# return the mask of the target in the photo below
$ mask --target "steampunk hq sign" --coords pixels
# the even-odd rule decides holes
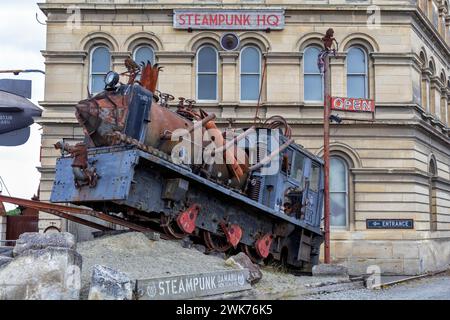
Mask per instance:
[[[227,270],[188,275],[172,276],[142,280],[137,280],[137,293],[138,299],[147,300],[163,300],[188,299],[219,294],[243,291],[251,289],[251,286],[247,280],[249,275],[248,269],[240,270]]]
[[[173,26],[177,29],[200,29],[223,30],[280,30],[284,29],[285,21],[284,10],[280,9],[260,10],[227,10],[192,9],[188,10],[174,10],[174,15]]]

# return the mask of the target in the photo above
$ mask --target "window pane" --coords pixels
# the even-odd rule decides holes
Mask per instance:
[[[314,192],[318,192],[320,180],[319,181],[320,175],[320,169],[318,166],[314,165],[313,165],[311,170],[310,181],[310,187],[309,185],[310,190]]]
[[[318,56],[320,52],[321,51],[317,48],[315,47],[311,47],[306,49],[305,53],[304,62],[304,72],[307,73],[320,73],[320,71],[318,67]]]
[[[198,77],[198,99],[201,100],[215,100],[217,99],[216,94],[217,83],[217,79],[216,75],[199,74]]]
[[[154,55],[153,50],[151,47],[145,46],[146,47],[141,47],[135,52],[135,56],[134,59],[137,64],[140,65],[143,63],[147,63],[147,61],[150,61],[153,66],[154,62]]]
[[[241,64],[241,72],[244,73],[259,73],[260,71],[260,56],[259,51],[255,48],[251,47],[247,47],[242,51]]]
[[[92,72],[97,73],[106,73],[110,71],[110,54],[108,49],[104,47],[100,47],[100,48],[95,49],[92,54],[93,54],[92,59]]]
[[[366,72],[366,64],[365,53],[359,48],[351,48],[348,53],[347,62],[347,67],[348,73],[360,73],[365,74]]]
[[[198,72],[212,72],[216,73],[217,71],[217,57],[215,49],[211,47],[205,47],[201,49],[200,50],[198,54]]]
[[[102,75],[94,75],[92,76],[91,91],[93,93],[97,93],[103,91],[105,87],[104,77],[106,76]]]
[[[366,89],[365,91],[366,84],[366,80],[365,76],[359,76],[349,75],[347,78],[347,97],[354,98],[366,98]]]
[[[347,182],[347,176],[346,167],[343,161],[343,160],[336,158],[331,158],[330,165],[330,192],[338,192],[336,191],[345,192],[347,191],[346,180]]]
[[[295,179],[300,182],[304,181],[303,180],[303,173],[304,161],[304,157],[303,155],[299,153],[295,153],[293,167],[292,165],[291,177]]]
[[[322,84],[323,84],[321,75],[305,75],[305,77],[304,82],[305,80],[304,89],[305,101],[322,101],[323,89]]]
[[[259,75],[242,75],[241,78],[241,100],[258,100],[259,94]]]
[[[331,193],[330,196],[330,224],[333,226],[346,226],[346,218],[347,212],[346,195],[343,193]]]

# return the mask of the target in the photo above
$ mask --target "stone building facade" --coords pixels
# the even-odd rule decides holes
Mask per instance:
[[[241,1],[225,0],[48,0],[39,6],[47,16],[47,47],[43,53],[46,63],[45,111],[39,123],[43,126],[42,145],[40,199],[49,199],[54,176],[55,158],[59,155],[52,145],[61,138],[76,142],[83,138],[74,116],[74,103],[88,95],[88,88],[95,92],[105,72],[111,69],[122,72],[124,59],[130,55],[159,63],[164,69],[160,77],[159,87],[161,91],[198,100],[197,105],[215,113],[224,125],[229,121],[243,126],[252,121],[257,103],[253,93],[262,81],[261,118],[277,114],[284,116],[291,125],[295,139],[315,154],[321,155],[323,147],[323,114],[322,79],[315,64],[322,36],[329,27],[334,28],[339,47],[336,57],[331,60],[332,95],[374,99],[376,103],[375,122],[351,120],[371,120],[371,114],[339,114],[346,119],[340,124],[331,124],[332,234],[331,253],[333,261],[348,264],[353,273],[364,273],[369,265],[378,265],[383,273],[416,274],[439,269],[450,263],[450,28],[449,2],[445,0],[245,0]],[[282,9],[285,22],[281,30],[247,30],[237,27],[232,30],[174,29],[174,10],[207,10],[220,9],[251,10]],[[413,219],[414,229],[367,229],[367,219]],[[220,45],[220,37],[227,31],[233,31],[240,39],[239,49],[226,52]],[[41,214],[39,226],[42,231],[51,226],[66,229],[66,224],[50,215]]]

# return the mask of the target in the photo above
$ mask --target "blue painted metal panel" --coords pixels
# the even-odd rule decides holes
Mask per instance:
[[[57,203],[68,202],[75,203],[79,202],[98,201],[125,200],[128,196],[131,184],[134,174],[134,167],[139,159],[137,151],[132,150],[110,153],[98,153],[89,155],[89,163],[95,167],[100,178],[96,187],[92,188],[85,186],[79,189],[75,187],[73,174],[71,165],[74,159],[65,157],[57,160],[56,169],[56,175],[50,201]]]

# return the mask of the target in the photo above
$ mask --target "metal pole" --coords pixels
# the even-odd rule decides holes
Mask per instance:
[[[324,163],[324,224],[325,240],[324,263],[329,264],[330,262],[330,189],[329,191],[330,184],[329,180],[330,168],[330,120],[329,122],[330,115],[331,83],[330,56],[327,54],[324,59],[324,132],[324,157],[323,155]]]

